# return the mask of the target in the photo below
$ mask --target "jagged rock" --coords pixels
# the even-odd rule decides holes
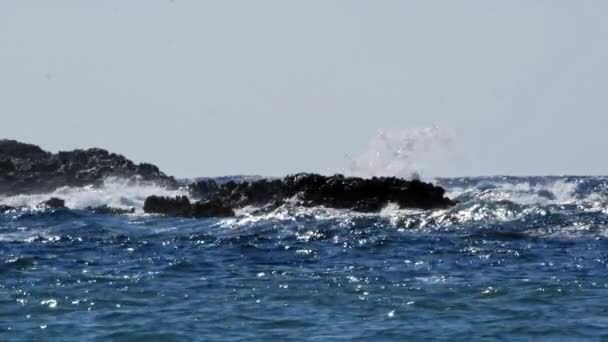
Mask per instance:
[[[157,196],[150,196],[146,198],[144,205],[144,213],[150,213],[163,214],[171,216],[176,216],[191,217],[191,206],[190,202],[188,198],[184,196],[179,196],[174,198]]]
[[[218,201],[200,201],[195,203],[191,207],[191,212],[192,216],[197,218],[216,217],[231,217],[235,216],[234,210],[230,207]]]
[[[232,208],[218,201],[201,201],[191,204],[188,198],[184,196],[180,196],[172,198],[168,197],[150,196],[145,200],[144,207],[144,212],[149,213],[163,214],[171,216],[190,217],[202,218],[209,217],[230,217],[235,215],[235,214]]]
[[[403,208],[419,208],[424,209],[445,208],[455,204],[452,200],[448,199],[443,188],[416,180],[409,181],[392,177],[366,179],[336,175],[328,177],[316,174],[296,174],[281,179],[235,182],[231,181],[220,184],[208,179],[193,183],[188,187],[192,196],[204,199],[193,204],[185,197],[171,198],[152,196],[147,199],[144,211],[152,213],[160,213],[174,216],[197,217],[217,217],[234,216],[234,209],[250,205],[275,208],[291,198],[297,199],[304,206],[323,206],[342,209],[350,209],[362,212],[372,212],[379,211],[389,203],[394,203]]]
[[[42,208],[57,209],[61,209],[66,208],[65,205],[65,201],[62,199],[54,197],[53,197],[48,200],[45,201],[38,204],[38,207]]]
[[[242,178],[240,182],[204,179],[192,183],[188,186],[191,196],[200,201],[192,204],[187,197],[171,198],[152,196],[147,199],[144,208],[146,212],[188,217],[234,216],[234,208],[250,206],[273,208],[292,198],[307,206],[322,206],[368,212],[379,211],[389,203],[394,203],[403,208],[417,208],[428,209],[449,207],[455,203],[446,197],[443,188],[416,180],[407,180],[395,178],[379,178],[365,179],[335,175],[330,177],[303,173],[275,179]],[[123,156],[100,149],[77,150],[52,154],[35,145],[21,143],[13,140],[0,140],[0,195],[49,192],[64,186],[100,185],[105,178],[114,176],[128,179],[133,182],[148,181],[170,188],[176,188],[180,185],[175,179],[164,174],[156,166],[149,164],[136,164]],[[60,200],[44,202],[45,207],[59,208],[65,206]],[[118,213],[115,208],[99,207],[90,210],[101,212]]]
[[[220,187],[217,182],[211,179],[204,179],[191,184],[190,185],[190,189],[191,193],[196,193],[198,198],[205,199],[213,197],[217,194],[220,189]]]
[[[156,166],[149,164],[136,164],[123,156],[96,148],[85,150],[77,150],[53,154],[45,151],[35,145],[27,144],[12,140],[0,140],[0,194],[9,195],[51,192],[59,187],[68,186],[100,185],[105,178],[114,176],[129,179],[153,182],[169,188],[176,188],[178,185],[174,178],[164,174]]]
[[[124,209],[120,208],[110,207],[106,205],[100,205],[102,206],[94,207],[87,207],[86,210],[98,214],[103,214],[120,215],[131,214],[135,213],[135,208]]]
[[[363,212],[370,212],[379,211],[389,203],[396,203],[402,208],[419,208],[423,209],[444,208],[456,204],[444,196],[444,189],[418,180],[410,181],[392,177],[365,179],[353,177],[345,177],[341,175],[325,176],[314,174],[296,174],[280,179],[270,180],[266,179],[249,182],[230,182],[212,185],[210,180],[205,180],[203,186],[197,182],[190,185],[189,190],[192,196],[217,201],[227,206],[236,208],[251,205],[257,206],[283,202],[287,199],[295,197],[305,206],[324,206],[334,208],[350,209]]]

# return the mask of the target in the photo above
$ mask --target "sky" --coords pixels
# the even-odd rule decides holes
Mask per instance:
[[[167,173],[181,177],[253,174],[276,176],[303,171],[331,173],[343,170],[355,156],[368,155],[379,130],[408,134],[436,128],[449,133],[449,141],[427,151],[429,158],[417,152],[415,162],[424,164],[424,172],[431,176],[608,174],[608,133],[608,26],[606,1],[526,1],[288,0],[197,0],[11,1],[0,1],[0,137],[35,143],[50,151],[102,147],[136,160],[154,163]]]

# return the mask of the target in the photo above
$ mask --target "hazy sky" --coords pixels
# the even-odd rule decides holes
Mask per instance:
[[[608,1],[428,1],[281,0],[153,1],[0,1],[0,136],[35,143],[51,151],[96,146],[118,152],[138,161],[149,161],[177,177],[245,173],[276,175],[299,171],[337,172],[348,163],[344,155],[360,153],[377,130],[438,126],[452,132],[453,144],[449,158],[427,170],[432,175],[527,174],[608,174],[608,21]]]

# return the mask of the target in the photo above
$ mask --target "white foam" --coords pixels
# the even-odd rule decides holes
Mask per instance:
[[[105,180],[102,186],[98,187],[89,186],[81,187],[62,187],[50,193],[42,194],[24,195],[20,195],[5,197],[0,197],[0,203],[11,206],[18,207],[24,206],[29,207],[34,207],[41,202],[47,200],[51,197],[57,197],[65,200],[67,208],[76,209],[83,209],[87,207],[94,207],[104,205],[112,207],[125,209],[134,208],[138,212],[143,212],[143,204],[146,198],[152,195],[169,196],[186,195],[186,190],[169,190],[159,185],[147,182],[134,182],[124,179],[111,177]]]
[[[497,201],[506,200],[521,204],[571,204],[576,203],[578,199],[576,195],[577,184],[572,182],[567,182],[563,180],[558,180],[545,184],[539,184],[533,185],[528,182],[524,181],[515,184],[503,182],[491,184],[495,187],[483,191],[478,197],[479,199]]]

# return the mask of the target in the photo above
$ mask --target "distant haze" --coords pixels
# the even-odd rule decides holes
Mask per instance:
[[[382,129],[397,132],[419,132],[435,125],[450,136],[427,153],[442,155],[423,167],[427,175],[548,174],[608,174],[608,43],[608,1],[404,1],[330,1],[249,0],[187,1],[40,1],[3,1],[0,5],[0,137],[34,143],[52,151],[100,146],[138,161],[152,162],[170,174],[183,177],[241,174],[279,175],[301,171],[337,172],[348,168],[360,154],[373,156],[367,144]]]

